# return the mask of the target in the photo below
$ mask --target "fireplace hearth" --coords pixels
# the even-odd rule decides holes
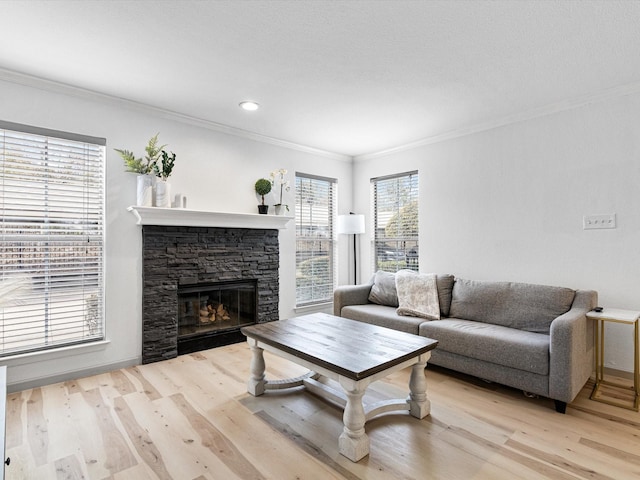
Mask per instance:
[[[243,325],[277,320],[279,300],[279,242],[277,229],[142,225],[143,240],[142,363],[148,363],[168,359],[181,354],[244,341],[240,329]]]

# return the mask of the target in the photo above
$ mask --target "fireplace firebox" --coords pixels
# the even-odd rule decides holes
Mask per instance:
[[[236,338],[239,342],[244,338],[239,330],[243,326],[257,323],[257,309],[256,280],[227,282],[190,286],[184,286],[178,289],[178,354],[190,353],[208,348],[219,336],[231,341]]]

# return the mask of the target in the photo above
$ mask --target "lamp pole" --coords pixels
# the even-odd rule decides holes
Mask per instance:
[[[357,284],[357,258],[356,235],[365,233],[365,226],[364,215],[351,213],[348,215],[339,215],[338,217],[337,230],[338,234],[353,234],[353,249],[354,271],[354,284]]]

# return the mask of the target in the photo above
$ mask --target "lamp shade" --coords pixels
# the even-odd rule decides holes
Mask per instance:
[[[365,220],[364,215],[360,214],[351,214],[347,215],[338,215],[337,222],[337,234],[361,234],[365,233]]]

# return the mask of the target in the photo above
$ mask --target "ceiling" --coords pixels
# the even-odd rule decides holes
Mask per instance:
[[[623,86],[640,84],[640,1],[517,1],[386,1],[382,0],[216,1],[44,1],[6,0],[1,3],[0,69],[40,77],[280,140],[350,156],[370,154],[508,118]],[[259,102],[262,108],[253,114],[239,109],[237,103],[249,99]]]

